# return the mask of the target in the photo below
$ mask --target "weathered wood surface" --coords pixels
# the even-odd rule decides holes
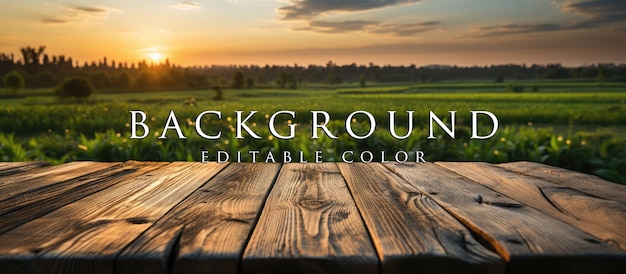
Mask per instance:
[[[36,189],[32,189],[11,195],[10,191],[0,191],[3,195],[0,198],[0,233],[3,233],[20,225],[42,216],[61,207],[111,186],[133,176],[137,176],[165,165],[165,163],[151,163],[129,162],[128,163],[109,166],[110,165],[101,166],[106,168],[98,170],[86,169],[88,176],[81,176],[67,180],[53,176],[33,181],[24,181],[19,184],[26,186],[30,184],[36,185],[40,182],[47,183],[46,187],[41,187]],[[75,175],[84,174],[82,172]]]
[[[609,182],[595,176],[576,172],[560,168],[529,162],[517,162],[511,163],[499,164],[500,167],[511,170],[518,173],[539,178],[587,193],[601,198],[626,204],[626,185],[622,185]]]
[[[432,163],[425,163],[418,165],[387,165],[390,169],[415,186],[423,193],[428,193],[430,197],[479,235],[507,261],[510,273],[530,273],[546,271],[552,273],[569,269],[567,273],[609,272],[626,266],[625,252],[602,241],[574,227],[564,223],[505,195],[505,193],[499,193],[449,171]]]
[[[340,164],[340,168],[345,178],[370,232],[379,254],[383,273],[413,273],[417,269],[430,273],[503,273],[505,268],[504,261],[494,253],[479,244],[467,229],[445,210],[414,186],[399,178],[381,165],[359,164]]]
[[[134,241],[118,258],[117,273],[166,273],[172,270],[176,273],[236,273],[246,242],[279,169],[279,164],[251,164],[231,165],[193,193],[183,202]],[[170,265],[173,256],[177,257],[174,264]]]
[[[115,256],[144,231],[174,206],[203,184],[224,166],[215,164],[205,165],[197,163],[172,163],[118,184],[117,187],[110,187],[65,206],[0,235],[0,269],[10,272],[40,273],[44,272],[57,273],[113,273]],[[29,264],[20,264],[27,259]]]
[[[48,163],[44,162],[0,162],[0,176],[14,174],[31,170],[37,168],[49,165]]]
[[[616,273],[626,269],[626,187],[591,176],[537,164],[524,162],[495,165],[482,163],[368,164],[274,164],[162,163],[129,161],[125,163],[76,162],[52,167],[40,162],[0,163],[0,273],[290,273],[294,272],[329,273]]]
[[[362,220],[339,171],[334,163],[325,163],[312,165],[302,164],[290,164],[283,167],[275,185],[267,200],[258,222],[244,253],[242,267],[243,273],[274,273],[288,270],[294,273],[377,273],[379,269],[376,255]]]
[[[555,218],[572,225],[611,244],[626,250],[626,204],[598,197],[567,187],[537,178],[520,174],[485,163],[438,163],[438,164],[500,193],[506,193],[512,198],[541,211]]]

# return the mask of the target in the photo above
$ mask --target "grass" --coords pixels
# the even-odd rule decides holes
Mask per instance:
[[[250,151],[304,151],[306,159],[313,160],[315,150],[323,150],[327,161],[339,161],[341,152],[348,150],[424,151],[428,161],[473,161],[502,162],[524,160],[546,163],[598,175],[613,181],[626,183],[626,136],[620,133],[626,131],[626,85],[615,83],[543,82],[522,84],[539,86],[539,92],[517,93],[506,92],[506,83],[401,84],[390,86],[372,86],[364,89],[346,84],[333,89],[317,87],[288,90],[265,88],[249,90],[224,90],[225,100],[214,102],[212,90],[192,90],[148,92],[101,92],[87,101],[59,100],[46,90],[29,91],[23,96],[7,96],[0,98],[0,161],[46,160],[55,163],[77,160],[120,161],[131,159],[165,161],[199,161],[201,150]],[[379,125],[373,136],[365,140],[356,140],[348,136],[344,129],[345,117],[354,110],[366,110],[375,116]],[[487,110],[497,115],[501,127],[496,136],[488,140],[469,140],[470,110]],[[428,111],[432,111],[444,119],[450,110],[457,110],[457,139],[451,139],[439,131],[437,140],[427,140]],[[273,139],[267,127],[268,115],[279,110],[296,111],[296,119],[279,118],[278,127],[283,131],[288,123],[298,123],[296,139],[287,141]],[[325,137],[315,140],[310,138],[311,110],[326,110],[334,120],[328,126],[339,138],[335,140]],[[395,140],[388,132],[388,110],[398,111],[397,125],[407,125],[406,110],[414,110],[414,132],[407,140]],[[248,137],[239,140],[233,137],[235,110],[260,111],[247,123],[263,138],[259,140]],[[142,110],[147,113],[151,134],[142,140],[130,139],[129,110]],[[205,110],[218,110],[222,112],[222,121],[214,117],[203,119],[203,129],[210,133],[222,131],[223,135],[220,140],[204,140],[195,133],[193,125],[196,115]],[[178,140],[171,131],[167,140],[157,139],[171,109],[175,112],[188,140]],[[355,131],[366,131],[368,127],[361,116],[355,124]],[[406,129],[397,129],[402,134]]]

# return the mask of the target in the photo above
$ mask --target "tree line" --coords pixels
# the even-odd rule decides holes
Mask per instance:
[[[20,56],[0,52],[0,73],[3,77],[2,86],[7,87],[17,85],[26,88],[47,88],[56,87],[68,78],[84,78],[96,89],[117,91],[138,90],[227,88],[252,88],[256,86],[287,88],[295,89],[305,85],[327,85],[331,86],[344,83],[356,83],[363,87],[369,82],[382,83],[404,82],[427,83],[461,80],[476,80],[502,82],[516,80],[541,79],[598,79],[598,81],[626,81],[626,64],[596,64],[577,67],[566,67],[559,64],[534,65],[514,64],[464,67],[435,65],[419,67],[415,65],[403,66],[379,65],[371,63],[366,65],[348,64],[340,65],[330,61],[323,65],[239,65],[221,66],[215,65],[184,67],[172,63],[168,60],[158,63],[149,63],[145,60],[133,63],[110,60],[106,57],[96,61],[82,63],[64,55],[51,56],[45,53],[46,46],[33,47],[27,46],[20,49]]]

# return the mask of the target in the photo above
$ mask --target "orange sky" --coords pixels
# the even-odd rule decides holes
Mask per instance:
[[[66,54],[81,62],[97,60],[105,56],[110,60],[138,61],[143,59],[160,61],[166,58],[181,65],[228,64],[324,64],[329,60],[339,63],[415,64],[419,65],[440,64],[475,65],[510,63],[559,63],[575,65],[603,62],[626,63],[626,1],[620,0],[396,0],[270,0],[154,1],[58,1],[4,0],[0,5],[0,52],[19,54],[19,47],[45,45],[47,54]]]

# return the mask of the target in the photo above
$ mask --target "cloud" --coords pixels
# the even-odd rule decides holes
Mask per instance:
[[[481,26],[473,29],[472,32],[478,36],[482,37],[495,36],[530,33],[545,32],[557,31],[569,29],[575,29],[592,28],[596,26],[590,24],[584,23],[575,24],[564,26],[564,25],[545,23],[547,24],[528,24],[506,23],[501,24]]]
[[[603,0],[577,1],[567,0],[560,4],[562,11],[572,13],[580,14],[590,18],[590,21],[598,23],[606,23],[611,22],[626,21],[626,1],[622,0]]]
[[[626,1],[622,0],[602,0],[580,1],[566,0],[564,1],[559,1],[555,3],[562,12],[579,14],[584,16],[588,19],[573,22],[569,24],[541,23],[537,24],[505,23],[494,25],[481,26],[473,29],[473,33],[479,36],[493,36],[530,33],[549,32],[566,30],[585,29],[597,28],[604,24],[626,21]]]
[[[348,21],[310,21],[306,23],[306,26],[293,28],[295,30],[303,30],[316,32],[321,33],[341,33],[358,31],[362,31],[369,27],[374,26],[380,23],[376,21],[362,20],[350,20]]]
[[[481,26],[475,28],[471,31],[479,36],[495,36],[513,34],[540,32],[555,31],[564,29],[563,27],[557,24],[524,24],[506,23],[501,24]]]
[[[181,1],[174,6],[177,8],[183,10],[189,10],[202,8],[202,4],[198,2],[185,1]]]
[[[409,36],[431,30],[440,23],[439,22],[433,21],[405,24],[385,23],[376,21],[366,20],[329,21],[314,20],[306,23],[305,26],[293,28],[295,30],[313,31],[313,32],[334,34],[338,33],[359,32],[397,36]]]
[[[62,9],[66,11],[62,14],[57,16],[52,16],[46,17],[39,19],[39,23],[50,25],[56,24],[79,23],[83,22],[83,20],[91,18],[105,18],[111,11],[115,11],[115,9],[99,6],[63,6]]]
[[[110,10],[110,9],[102,7],[96,7],[76,6],[67,6],[66,9],[73,12],[86,14],[99,15],[103,15],[107,14]]]
[[[62,19],[50,17],[48,18],[44,18],[40,19],[40,22],[43,24],[64,24],[70,22],[64,19]]]
[[[293,20],[310,19],[324,13],[336,11],[343,12],[352,12],[369,10],[410,3],[420,2],[422,0],[288,0],[289,4],[278,8],[278,12],[282,20]]]
[[[408,36],[417,34],[432,30],[440,23],[436,21],[428,21],[426,22],[415,23],[405,24],[397,24],[385,23],[379,25],[370,32],[374,33],[383,34],[387,34],[395,36]]]

